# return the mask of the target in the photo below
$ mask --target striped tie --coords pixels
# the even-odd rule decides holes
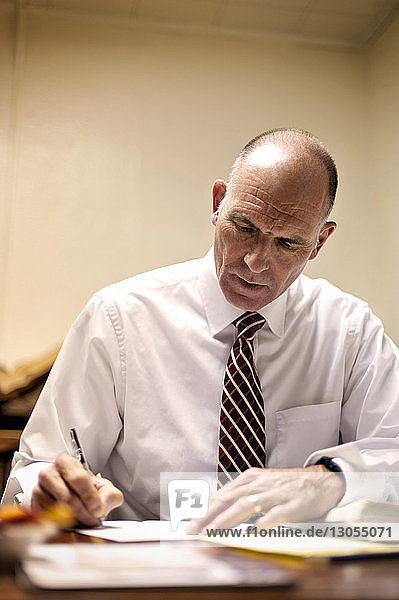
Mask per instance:
[[[265,467],[265,423],[264,402],[261,390],[261,385],[256,370],[254,360],[254,339],[256,332],[265,324],[265,318],[255,312],[246,312],[233,322],[238,331],[238,336],[232,347],[227,364],[223,388],[220,423],[219,452],[218,470],[219,474],[219,485],[233,478],[227,473],[236,472],[241,472],[250,467]]]

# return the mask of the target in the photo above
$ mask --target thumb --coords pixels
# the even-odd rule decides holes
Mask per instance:
[[[95,485],[99,493],[103,508],[103,516],[105,516],[113,509],[123,504],[124,500],[124,497],[122,492],[112,484],[112,482],[107,479],[101,477],[97,478]]]

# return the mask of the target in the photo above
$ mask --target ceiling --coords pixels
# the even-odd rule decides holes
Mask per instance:
[[[53,10],[94,14],[101,18],[120,18],[140,26],[164,28],[190,32],[259,37],[272,36],[315,44],[348,48],[361,49],[371,45],[382,34],[392,21],[399,9],[399,0],[14,0],[23,6],[38,7]]]

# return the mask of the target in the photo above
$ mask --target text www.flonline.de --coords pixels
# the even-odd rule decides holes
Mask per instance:
[[[265,528],[261,528],[251,525],[245,528],[229,528],[225,529],[219,528],[212,528],[206,529],[207,536],[213,538],[244,538],[248,537],[291,538],[317,537],[318,538],[330,537],[347,538],[366,538],[389,539],[392,537],[392,526],[346,525],[340,525],[312,526],[305,529],[301,528],[279,526],[269,529]]]

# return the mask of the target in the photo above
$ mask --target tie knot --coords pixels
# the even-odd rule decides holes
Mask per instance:
[[[249,340],[253,340],[256,332],[264,325],[266,320],[263,316],[256,312],[248,311],[232,322],[237,327],[238,333],[238,337],[242,336]]]

